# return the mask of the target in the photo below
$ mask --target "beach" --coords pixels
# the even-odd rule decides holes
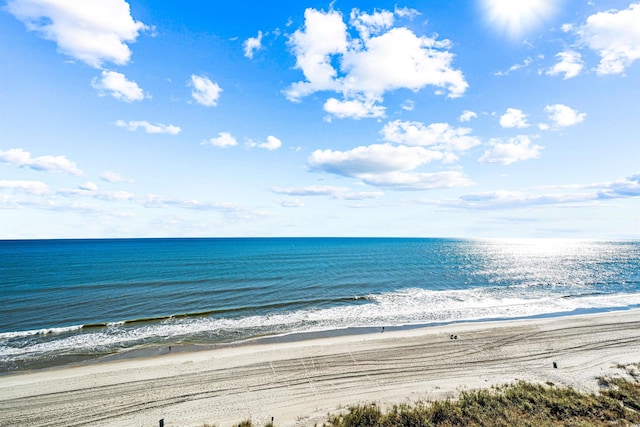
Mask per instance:
[[[316,339],[269,343],[251,342],[200,351],[160,348],[157,355],[13,374],[0,377],[0,426],[43,426],[52,425],[155,426],[163,418],[165,426],[200,426],[206,423],[227,426],[249,419],[259,426],[272,420],[279,426],[321,424],[328,413],[335,413],[351,405],[368,402],[383,406],[457,396],[459,392],[509,383],[519,380],[573,387],[580,391],[597,391],[597,376],[620,374],[617,364],[640,363],[640,309],[607,313],[553,318],[455,324]]]

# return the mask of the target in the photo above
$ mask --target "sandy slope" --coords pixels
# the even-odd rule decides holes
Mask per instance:
[[[113,426],[156,426],[162,417],[166,426],[200,426],[206,422],[225,426],[249,418],[260,425],[274,417],[276,425],[311,425],[321,422],[326,414],[348,405],[367,401],[385,405],[455,395],[457,391],[505,383],[520,379],[567,385],[582,390],[596,390],[596,376],[617,371],[613,366],[618,363],[640,362],[640,310],[617,313],[554,319],[467,324],[267,345],[246,345],[209,351],[175,353],[149,358],[128,360],[0,377],[0,426],[65,426],[88,425]]]

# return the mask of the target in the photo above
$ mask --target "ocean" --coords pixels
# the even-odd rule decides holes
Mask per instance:
[[[214,238],[210,239],[132,239],[0,241],[0,374],[12,372],[138,354],[151,354],[169,349],[224,345],[262,337],[288,339],[330,334],[370,332],[376,330],[461,322],[569,315],[640,308],[640,241],[597,241],[541,239],[468,240],[454,239],[356,238]]]

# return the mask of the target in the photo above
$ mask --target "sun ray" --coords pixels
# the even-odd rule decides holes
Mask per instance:
[[[512,40],[518,39],[536,29],[552,16],[557,11],[560,0],[480,0],[480,5],[486,21],[490,27],[502,36],[505,36]]]

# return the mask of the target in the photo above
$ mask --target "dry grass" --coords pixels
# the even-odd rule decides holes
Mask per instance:
[[[352,406],[342,415],[330,415],[324,427],[442,427],[465,426],[518,427],[549,427],[564,426],[587,427],[640,426],[640,364],[616,366],[625,372],[626,377],[605,377],[597,379],[602,391],[597,394],[580,393],[570,388],[557,387],[552,384],[542,385],[523,382],[489,389],[470,392],[462,392],[456,400],[446,400],[395,406],[383,412],[376,404]],[[248,420],[238,423],[237,427],[253,427],[252,422]],[[264,427],[274,427],[271,422]]]

